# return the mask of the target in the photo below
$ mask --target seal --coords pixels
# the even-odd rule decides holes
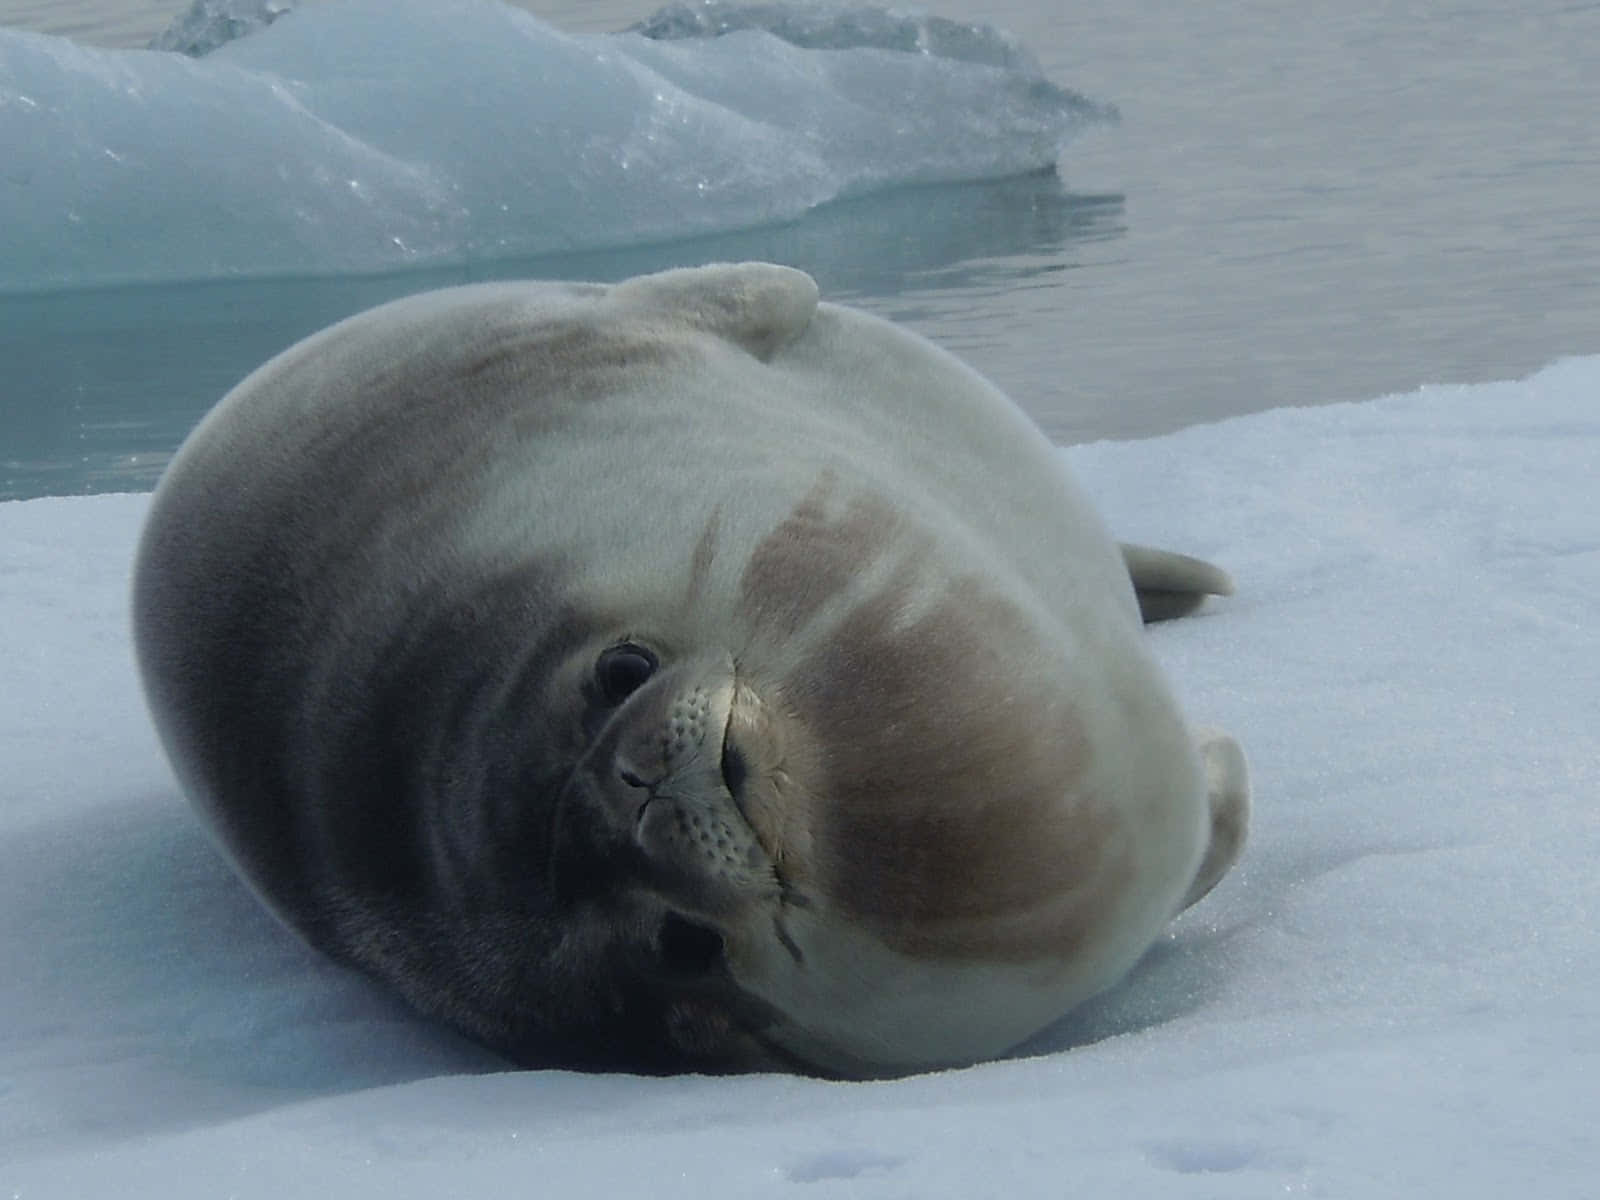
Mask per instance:
[[[1174,616],[1231,587],[1222,571],[1184,556],[1114,542],[1046,439],[1003,394],[938,347],[877,317],[823,302],[803,272],[757,263],[671,271],[611,285],[517,282],[451,288],[389,303],[313,335],[253,372],[200,423],[161,480],[138,548],[133,593],[135,644],[150,708],[179,780],[227,855],[265,904],[316,947],[389,983],[413,1005],[524,1063],[641,1070],[791,1068],[841,1076],[891,1075],[999,1056],[1124,974],[1177,911],[1206,893],[1238,856],[1249,809],[1245,762],[1232,738],[1189,729],[1143,638],[1141,619]]]

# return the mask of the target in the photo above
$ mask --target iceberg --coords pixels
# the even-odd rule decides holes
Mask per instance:
[[[1122,196],[1069,193],[1053,172],[897,190],[825,205],[797,221],[664,243],[386,273],[297,278],[251,278],[60,290],[0,297],[0,501],[75,493],[150,489],[178,443],[225,391],[262,362],[299,339],[362,309],[427,288],[499,278],[533,277],[603,281],[709,261],[771,260],[801,267],[823,282],[830,295],[904,318],[925,301],[909,298],[976,288],[985,293],[1027,285],[1041,256],[1076,256],[1083,245],[1119,236],[1124,224]]]
[[[718,37],[741,30],[760,29],[794,45],[814,49],[844,49],[870,47],[988,65],[1040,74],[1037,63],[1011,35],[988,26],[970,25],[934,16],[870,7],[838,7],[822,4],[748,3],[726,0],[700,0],[696,3],[671,3],[629,29],[655,40]],[[248,0],[260,4],[282,3],[286,0]]]
[[[331,276],[443,267],[652,243],[790,221],[829,201],[907,185],[1000,178],[1053,168],[1066,138],[1114,111],[1048,81],[1022,49],[995,31],[852,9],[825,18],[788,5],[726,6],[725,19],[696,29],[670,14],[624,34],[571,36],[496,0],[351,0],[294,9],[271,0],[217,13],[225,42],[198,58],[166,51],[101,51],[49,36],[0,30],[0,292],[272,276]]]
[[[199,57],[230,41],[259,31],[295,7],[299,0],[194,0],[191,6],[177,17],[158,35],[149,42],[148,49],[174,51],[193,57]]]

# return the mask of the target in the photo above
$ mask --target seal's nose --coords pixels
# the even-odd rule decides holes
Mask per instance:
[[[600,810],[590,814],[616,838],[629,840],[653,799],[705,794],[723,795],[729,770],[738,775],[738,766],[724,758],[724,745],[734,687],[731,657],[707,655],[653,667],[647,678],[633,679],[593,743],[583,768],[588,794]]]
[[[613,777],[622,785],[618,801],[625,806],[642,804],[647,796],[665,790],[697,789],[718,782],[723,749],[721,731],[726,724],[725,704],[719,704],[715,688],[690,672],[668,669],[634,695],[615,719],[615,742],[611,752]]]
[[[624,697],[598,736],[564,796],[557,823],[565,845],[584,856],[588,869],[635,881],[665,900],[689,922],[717,920],[775,892],[774,870],[745,815],[741,797],[751,789],[751,764],[746,752],[728,735],[735,685],[731,659],[699,658],[661,668]],[[675,928],[668,957],[686,963],[709,957],[711,941]]]
[[[742,799],[744,786],[748,773],[748,766],[744,755],[735,743],[729,733],[725,732],[723,742],[720,766],[724,784],[730,795],[742,810],[744,806]]]

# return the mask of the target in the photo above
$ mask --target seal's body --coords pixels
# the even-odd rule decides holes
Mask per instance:
[[[414,1004],[523,1061],[664,1069],[791,1064],[849,1076],[898,1072],[998,1055],[1123,974],[1175,912],[1225,873],[1243,841],[1244,762],[1230,738],[1193,739],[1141,638],[1139,603],[1164,616],[1227,586],[1214,567],[1113,543],[1046,440],[1004,396],[941,350],[877,318],[823,303],[800,271],[748,263],[665,273],[610,286],[506,282],[419,295],[358,315],[291,348],[243,381],[193,433],[158,488],[135,568],[135,638],[153,715],[184,787],[263,901],[317,946],[390,982]]]

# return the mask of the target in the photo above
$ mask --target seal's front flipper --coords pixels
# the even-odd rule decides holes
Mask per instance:
[[[1197,902],[1219,882],[1238,858],[1246,841],[1249,820],[1250,796],[1248,766],[1241,748],[1231,736],[1216,730],[1196,730],[1196,744],[1204,766],[1210,809],[1210,839],[1194,880],[1179,906],[1179,912]]]
[[[1120,547],[1135,590],[1143,622],[1148,623],[1181,617],[1194,611],[1202,604],[1206,595],[1232,595],[1234,584],[1225,571],[1205,561],[1173,552],[1123,542]]]

